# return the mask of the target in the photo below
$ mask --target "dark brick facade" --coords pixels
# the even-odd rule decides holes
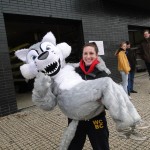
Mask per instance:
[[[0,0],[0,116],[6,115],[17,111],[17,107],[16,103],[14,86],[13,85],[13,81],[10,62],[9,57],[5,27],[4,20],[4,14],[14,14],[49,17],[69,19],[80,20],[82,21],[84,38],[85,42],[92,40],[100,40],[104,41],[105,55],[103,58],[105,59],[106,63],[112,72],[112,76],[114,80],[119,81],[120,76],[117,70],[117,60],[114,55],[115,50],[118,48],[120,41],[128,40],[128,25],[145,26],[150,27],[150,17],[149,13],[144,12],[140,10],[138,10],[131,8],[125,9],[120,5],[113,3],[106,0],[49,0]]]
[[[6,34],[5,29],[4,21],[3,17],[3,13],[1,11],[0,14],[0,34],[1,32],[0,39],[0,116],[9,115],[7,114],[15,113],[17,110],[17,108],[15,94],[13,82],[11,67],[9,55],[8,50]],[[0,5],[1,7],[1,3]]]
[[[17,107],[16,103],[15,94],[14,88],[12,75],[10,62],[8,53],[4,52],[3,52],[1,53],[0,54],[0,61],[1,59],[0,64],[0,92],[1,90],[0,95],[0,116],[7,115],[11,113],[13,113],[17,111]]]

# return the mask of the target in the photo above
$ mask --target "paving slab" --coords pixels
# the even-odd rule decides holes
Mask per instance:
[[[67,125],[67,117],[62,113],[58,107],[57,107],[51,112],[44,111],[34,106],[24,109],[20,112],[3,117],[0,118],[0,150],[59,150],[59,145],[63,132]],[[135,89],[139,92],[135,94],[131,94],[132,100],[131,100],[144,120],[150,121],[150,79],[149,81],[147,73],[141,74],[136,74],[135,81]],[[137,141],[129,139],[123,139],[119,138],[117,133],[115,129],[115,125],[108,112],[106,118],[107,116],[108,125],[110,133],[110,149],[113,150],[150,150],[150,128],[146,130],[138,130],[138,132],[146,136],[147,136],[147,140],[143,141]],[[83,150],[92,150],[88,137]]]

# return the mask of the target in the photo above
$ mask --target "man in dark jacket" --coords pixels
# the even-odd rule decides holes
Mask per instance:
[[[141,44],[140,52],[141,56],[141,57],[145,62],[148,72],[149,76],[149,80],[150,78],[150,37],[149,30],[145,30],[144,33],[144,39],[142,43]]]
[[[133,89],[134,79],[135,72],[136,66],[136,51],[131,49],[130,46],[131,46],[129,41],[126,41],[127,46],[126,53],[130,66],[131,69],[128,76],[128,93],[130,96],[130,93],[136,93],[138,92]]]

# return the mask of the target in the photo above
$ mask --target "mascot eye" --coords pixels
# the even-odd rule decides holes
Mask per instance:
[[[38,56],[38,52],[37,54],[36,50],[32,50],[28,52],[30,53],[27,54],[27,62],[30,63],[34,61]]]
[[[52,43],[48,42],[43,42],[42,44],[41,42],[40,48],[41,46],[41,50],[45,51],[49,51],[55,54],[55,49],[56,49],[54,45]]]
[[[42,42],[40,46],[43,51],[50,50],[51,49],[51,45],[53,45],[49,42],[43,42],[43,44]]]
[[[51,50],[51,48],[52,47],[48,46],[47,45],[46,50]]]
[[[31,56],[32,59],[35,60],[37,56]]]

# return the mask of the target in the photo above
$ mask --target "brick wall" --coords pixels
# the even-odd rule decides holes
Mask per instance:
[[[9,52],[8,54],[7,40],[6,35],[4,22],[3,15],[0,11],[0,116],[8,115],[9,114],[13,113],[17,111],[17,108],[15,94],[13,82],[11,67],[10,63]]]
[[[16,101],[14,88],[12,76],[11,67],[8,53],[4,52],[0,52],[0,61],[1,59],[0,64],[0,116],[8,115],[9,114],[13,113],[17,111],[17,106]]]
[[[132,25],[145,26],[150,27],[150,17],[149,13],[131,8],[125,9],[120,5],[111,2],[111,4],[106,0],[61,0],[1,0],[0,3],[0,64],[0,89],[1,93],[0,102],[0,115],[5,115],[9,113],[17,111],[12,76],[8,52],[6,35],[3,16],[3,13],[28,15],[49,17],[71,19],[78,20],[82,20],[83,29],[84,37],[85,42],[92,40],[100,40],[104,41],[105,55],[103,57],[106,63],[112,72],[112,76],[115,81],[120,81],[120,76],[117,70],[117,60],[114,55],[115,50],[117,49],[120,42],[123,41],[128,40],[128,25]]]

